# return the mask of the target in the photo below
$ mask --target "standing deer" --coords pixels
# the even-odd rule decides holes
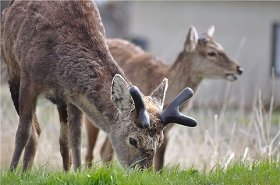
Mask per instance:
[[[211,26],[206,33],[199,37],[195,28],[193,27],[190,28],[182,51],[179,54],[173,65],[170,66],[157,59],[151,54],[144,51],[142,49],[127,41],[118,39],[107,39],[107,43],[110,51],[114,58],[120,65],[131,81],[140,87],[144,93],[150,92],[154,85],[161,81],[166,76],[169,80],[170,84],[165,101],[166,105],[170,103],[173,96],[179,92],[184,86],[189,86],[193,89],[197,89],[200,82],[205,78],[212,78],[225,79],[231,81],[237,80],[237,75],[242,75],[242,68],[233,61],[225,52],[221,45],[213,39],[214,30],[214,26]],[[90,167],[93,157],[92,152],[96,141],[98,132],[99,130],[92,125],[89,120],[85,120],[86,124],[88,139],[88,145],[86,159]],[[156,153],[155,160],[154,158],[155,168],[158,170],[162,169],[164,161],[164,155],[168,140],[168,132],[171,126],[164,130],[164,142]],[[101,150],[101,156],[104,161],[111,161],[113,151],[107,138]]]
[[[162,142],[164,128],[170,123],[176,123],[192,127],[196,125],[196,121],[180,113],[178,109],[193,94],[191,89],[187,88],[180,93],[169,106],[162,110],[167,88],[167,79],[163,80],[158,87],[151,92],[150,96],[144,96],[136,86],[132,86],[125,78],[124,74],[112,57],[106,44],[104,30],[96,4],[91,1],[12,1],[4,13],[1,29],[1,53],[8,69],[9,83],[12,99],[19,116],[19,123],[16,135],[14,151],[9,170],[14,170],[17,166],[21,155],[24,149],[23,167],[24,171],[32,166],[33,160],[36,152],[37,142],[40,132],[39,124],[35,113],[38,96],[43,95],[58,106],[61,125],[60,146],[65,171],[70,168],[70,158],[68,142],[68,135],[73,158],[74,170],[80,169],[81,163],[80,153],[81,143],[81,123],[82,111],[86,114],[87,118],[99,124],[97,126],[107,133],[119,160],[122,165],[133,167],[138,164],[141,168],[151,167],[153,155]]]

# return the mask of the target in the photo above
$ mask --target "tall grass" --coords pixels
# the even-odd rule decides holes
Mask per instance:
[[[205,109],[199,109],[188,112],[188,115],[195,117],[199,122],[198,126],[194,128],[187,128],[180,126],[175,126],[170,133],[170,139],[165,158],[165,163],[168,168],[179,165],[179,169],[188,168],[193,168],[204,171],[208,171],[213,169],[218,166],[225,168],[231,165],[234,161],[253,162],[260,159],[274,160],[279,162],[280,144],[280,112],[273,112],[273,99],[271,105],[268,111],[263,106],[261,100],[261,93],[257,99],[253,111],[246,112],[244,109],[231,109],[227,104],[227,94],[225,94],[223,107],[219,110]],[[54,105],[45,100],[40,100],[38,104],[37,112],[42,129],[42,133],[39,141],[38,150],[35,160],[35,166],[39,167],[47,164],[47,166],[62,169],[62,163],[58,145],[59,129],[58,115]],[[12,103],[7,85],[3,85],[1,91],[1,128],[0,132],[1,136],[1,168],[6,168],[10,161],[14,146],[15,133],[18,123],[18,117]],[[101,133],[96,147],[94,151],[95,161],[100,163],[100,158],[99,153],[101,145],[105,138],[105,134]],[[86,146],[85,132],[83,132],[82,149],[82,156],[85,156]],[[230,92],[230,87],[228,84],[226,92]]]
[[[266,110],[262,102],[261,92],[260,91],[256,99],[252,110],[246,110],[241,102],[238,109],[231,107],[229,104],[231,88],[231,84],[227,83],[223,100],[223,105],[220,110],[211,110],[200,109],[190,112],[190,115],[196,118],[199,122],[198,127],[193,129],[182,129],[178,125],[171,133],[171,139],[170,143],[180,143],[182,144],[169,146],[167,153],[167,162],[171,164],[175,161],[184,167],[194,166],[203,170],[210,170],[219,165],[226,167],[234,161],[252,162],[259,159],[264,159],[280,161],[280,113],[273,110],[274,95],[272,93],[269,110]],[[179,157],[175,152],[172,151],[180,151]],[[273,88],[271,92],[275,92]]]

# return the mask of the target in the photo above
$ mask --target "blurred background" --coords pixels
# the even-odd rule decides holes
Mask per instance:
[[[112,38],[119,37],[128,39],[139,45],[167,63],[172,65],[183,46],[188,30],[191,25],[195,26],[199,33],[205,32],[210,25],[214,25],[216,29],[214,36],[217,41],[222,44],[227,53],[239,63],[244,69],[244,74],[236,81],[232,83],[229,101],[238,105],[240,104],[244,105],[248,108],[252,107],[254,100],[259,90],[262,92],[262,98],[265,103],[269,103],[273,92],[275,96],[275,105],[279,106],[280,102],[280,2],[232,2],[228,1],[220,2],[215,2],[155,1],[150,2],[144,1],[126,2],[128,1],[98,1],[107,36]],[[223,100],[222,98],[225,92],[225,86],[227,82],[223,80],[218,81],[208,80],[204,80],[196,94],[194,102],[199,105],[221,105]],[[272,79],[272,69],[275,68],[276,76],[274,81]],[[274,92],[272,86],[274,82]]]
[[[203,1],[199,2],[177,1],[97,1],[108,38],[123,38],[133,42],[150,52],[168,64],[172,64],[183,47],[188,30],[192,24],[201,35],[210,25],[214,25],[216,29],[214,36],[217,42],[221,43],[228,55],[235,59],[244,69],[244,74],[236,81],[231,84],[229,103],[245,106],[252,109],[256,95],[260,90],[262,93],[262,99],[266,104],[270,102],[270,98],[274,93],[274,105],[279,107],[280,103],[280,2],[241,2],[243,1],[233,2],[228,1],[220,2],[211,2]],[[201,105],[222,105],[222,98],[225,92],[226,81],[222,80],[204,80],[196,93],[194,104]],[[1,1],[1,10],[5,7],[8,1]],[[275,72],[275,80],[272,80],[273,68]]]
[[[279,157],[280,113],[280,2],[244,2],[240,1],[236,2],[226,1],[218,2],[202,1],[198,2],[180,1],[97,1],[100,12],[105,28],[107,38],[124,38],[140,46],[168,64],[172,64],[182,49],[189,28],[192,24],[201,35],[209,26],[214,25],[216,29],[214,37],[224,48],[227,54],[236,60],[244,69],[243,73],[235,82],[228,82],[224,80],[203,80],[195,94],[192,104],[195,109],[190,111],[190,115],[199,120],[200,124],[196,129],[180,129],[183,127],[177,126],[170,133],[172,145],[167,147],[166,164],[180,164],[184,167],[194,166],[203,169],[210,169],[218,163],[226,163],[234,155],[236,160],[249,156],[248,159],[257,159],[261,157]],[[60,161],[58,141],[59,126],[58,119],[55,106],[42,99],[37,111],[42,121],[52,123],[42,123],[42,132],[41,141],[50,142],[49,132],[53,137],[53,145],[40,144],[37,159],[38,164],[48,163],[57,165],[56,159]],[[1,61],[1,88],[1,166],[6,166],[9,161],[15,135],[16,126],[14,126],[9,130],[6,125],[17,124],[17,118],[13,109],[6,81],[5,71]],[[98,161],[99,157],[98,148],[104,137],[104,132],[94,153]],[[5,6],[6,2],[1,0],[1,11]],[[45,152],[48,149],[55,152],[51,155]],[[84,140],[83,151],[84,153],[86,144]]]

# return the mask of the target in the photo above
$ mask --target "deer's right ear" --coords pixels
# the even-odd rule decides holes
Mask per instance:
[[[166,78],[164,78],[162,82],[150,95],[150,98],[151,96],[154,102],[155,103],[159,105],[162,110],[164,104],[166,93],[168,86],[168,79]]]
[[[193,52],[195,49],[197,45],[198,41],[198,34],[194,26],[191,26],[188,33],[185,43],[184,47],[186,52]]]
[[[206,35],[209,37],[213,37],[215,31],[215,27],[216,26],[212,25],[207,29]]]
[[[116,108],[124,110],[129,110],[134,109],[134,103],[131,97],[129,90],[129,84],[121,75],[117,74],[116,74],[113,79],[112,81],[111,94],[111,100]]]

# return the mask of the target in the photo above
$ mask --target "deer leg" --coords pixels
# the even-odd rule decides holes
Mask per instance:
[[[13,171],[17,166],[22,152],[30,138],[33,131],[32,130],[32,121],[35,110],[37,95],[34,91],[27,83],[21,82],[20,86],[18,106],[19,114],[19,124],[17,130],[15,142],[15,147],[12,159],[10,166],[10,170]],[[24,167],[26,167],[29,165],[24,165]],[[26,168],[23,168],[25,172]]]
[[[18,80],[9,80],[9,85],[10,91],[14,106],[19,116],[19,95],[20,81]]]
[[[154,162],[154,166],[155,170],[159,171],[163,168],[164,164],[164,158],[165,152],[167,145],[169,137],[168,139],[168,133],[170,129],[172,126],[173,125],[168,125],[166,129],[164,131],[164,137],[162,145],[160,146],[156,152],[156,154],[155,154],[153,162]]]
[[[113,150],[109,137],[106,137],[106,139],[103,144],[101,150],[101,157],[104,163],[105,162],[110,162],[112,159],[114,150],[113,152]]]
[[[60,125],[60,134],[59,138],[60,148],[60,152],[62,157],[63,163],[63,168],[66,172],[67,171],[70,169],[71,165],[71,155],[69,145],[69,141],[68,134],[69,132],[67,120],[67,106],[65,105],[58,105],[57,108],[59,113]]]
[[[87,166],[89,169],[92,165],[93,155],[93,150],[96,143],[97,137],[99,132],[99,128],[95,127],[91,121],[85,116],[85,122],[87,134],[87,138],[88,142],[87,148],[86,161]]]
[[[155,156],[154,157],[154,166],[155,170],[159,171],[160,170],[163,168],[164,162],[164,156],[167,144],[167,138],[165,137],[162,144],[158,149],[156,152]]]
[[[71,152],[72,150],[73,160],[74,170],[77,171],[81,166],[81,133],[82,135],[81,122],[82,114],[80,110],[78,108],[71,104],[67,104],[68,119],[69,129],[69,137]]]
[[[32,123],[32,134],[25,149],[23,163],[23,169],[31,168],[33,164],[34,158],[36,153],[38,138],[40,135],[41,130],[40,129],[38,120],[35,114]],[[20,84],[19,81],[13,80],[9,80],[10,91],[15,108],[18,114],[19,114],[19,88]]]
[[[36,153],[38,138],[40,134],[41,130],[40,129],[38,120],[36,116],[36,114],[33,119],[32,126],[32,134],[25,149],[23,163],[23,169],[31,168],[33,164],[34,158]],[[19,115],[19,88],[20,84],[19,81],[13,80],[9,80],[9,82],[10,90],[13,102],[17,112]]]
[[[33,164],[36,152],[38,143],[38,141],[41,131],[38,120],[36,114],[34,114],[32,124],[32,133],[30,138],[25,148],[23,162],[23,168],[24,170],[29,169],[33,166]]]

